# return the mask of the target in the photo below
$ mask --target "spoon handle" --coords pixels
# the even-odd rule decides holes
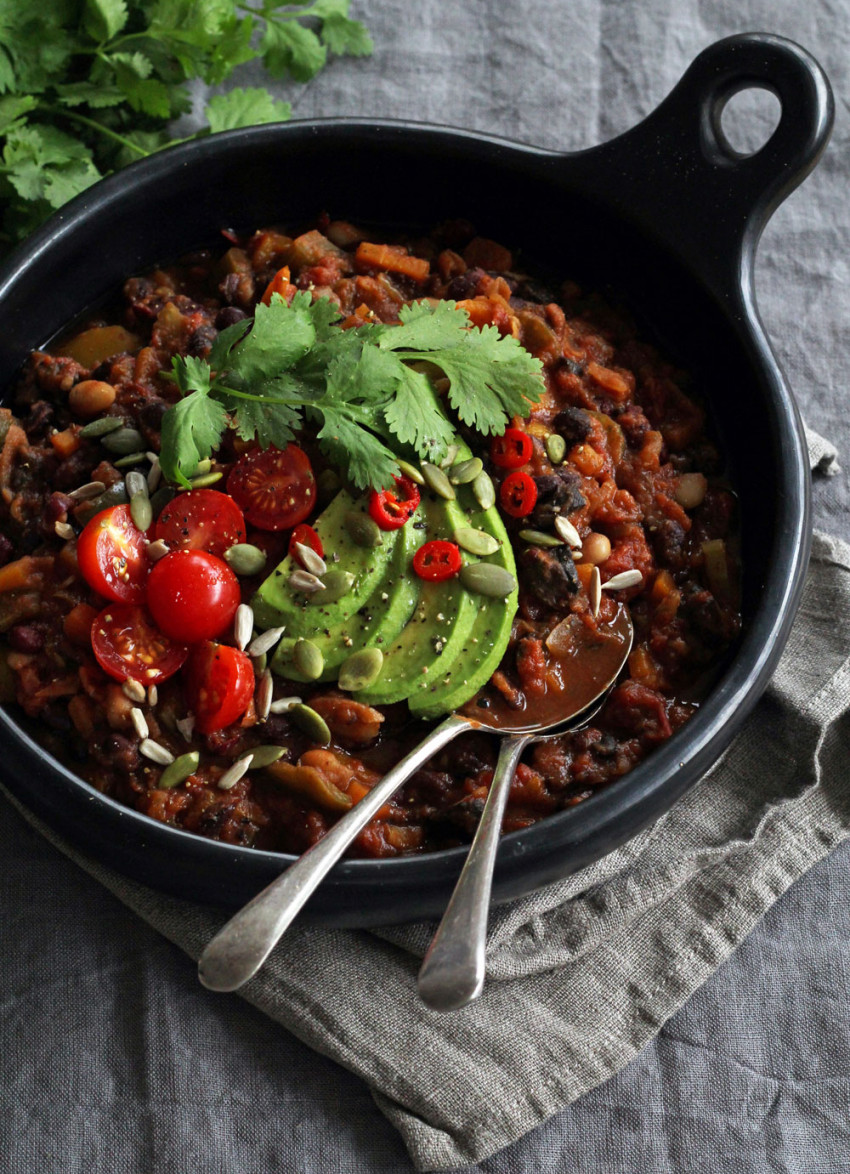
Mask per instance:
[[[457,1010],[480,996],[484,984],[486,935],[492,880],[504,812],[512,781],[519,758],[532,735],[504,736],[487,800],[469,854],[441,923],[426,954],[418,976],[418,991],[424,1003],[434,1011]]]
[[[354,839],[402,784],[439,749],[475,723],[453,714],[439,725],[386,775],[317,842],[248,904],[231,918],[205,948],[199,960],[198,972],[201,983],[211,990],[226,992],[236,990],[255,974],[308,899]]]

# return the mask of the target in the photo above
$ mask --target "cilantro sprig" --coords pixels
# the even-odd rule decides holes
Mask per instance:
[[[229,79],[237,67],[259,57],[270,77],[307,82],[326,64],[329,54],[363,56],[372,52],[372,42],[363,24],[349,17],[349,0],[308,0],[303,5],[264,0],[252,5],[231,0],[39,0],[39,4],[0,0],[0,208],[3,214],[0,241],[9,244],[24,237],[50,213],[109,172],[176,142],[168,124],[191,109],[190,81],[198,79],[215,86]],[[211,98],[204,111],[208,125],[199,135],[290,118],[290,106],[258,87],[232,89]]]
[[[370,324],[343,330],[338,309],[327,299],[312,300],[310,293],[298,291],[289,305],[277,294],[268,306],[258,304],[254,319],[240,322],[220,332],[207,358],[174,357],[174,378],[182,397],[163,417],[160,461],[166,478],[187,486],[200,461],[213,455],[229,425],[244,439],[284,448],[305,425],[312,425],[325,454],[359,489],[391,487],[400,454],[436,461],[443,457],[455,431],[434,391],[429,371],[438,370],[448,379],[447,401],[461,421],[485,435],[500,435],[513,415],[525,416],[543,392],[542,365],[511,336],[502,337],[495,327],[472,328],[467,313],[453,302],[415,303],[402,308],[398,325]]]

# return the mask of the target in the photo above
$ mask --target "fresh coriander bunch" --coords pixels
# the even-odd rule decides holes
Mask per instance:
[[[329,54],[364,56],[372,52],[372,42],[363,24],[349,18],[349,0],[318,0],[298,5],[262,0],[255,6],[227,0],[40,0],[36,6],[17,0],[0,0],[0,216],[0,243],[7,246],[23,238],[56,209],[104,175],[174,142],[168,125],[191,108],[188,83],[197,78],[214,86],[226,81],[240,64],[260,57],[270,77],[306,82],[324,66]],[[289,118],[290,107],[261,88],[238,88],[213,97],[205,107],[207,126],[199,135]]]

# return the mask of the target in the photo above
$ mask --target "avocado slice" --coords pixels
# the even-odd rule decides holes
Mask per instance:
[[[410,697],[409,705],[412,715],[425,719],[435,718],[461,707],[487,682],[501,661],[509,641],[513,621],[517,608],[517,593],[516,589],[505,600],[476,595],[477,612],[473,626],[457,657],[436,678],[432,678],[427,688]],[[474,508],[471,512],[468,524],[489,534],[500,542],[499,551],[481,560],[503,567],[516,577],[517,572],[511,543],[501,518],[495,507],[482,511],[473,498]]]

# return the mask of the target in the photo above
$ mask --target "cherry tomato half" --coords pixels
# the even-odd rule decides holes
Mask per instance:
[[[295,548],[298,543],[313,550],[320,558],[324,556],[324,549],[320,537],[314,528],[308,524],[302,523],[295,527],[289,539],[288,554],[296,561],[301,562]]]
[[[431,540],[418,549],[413,559],[413,568],[419,577],[428,581],[443,581],[457,574],[462,565],[460,549],[456,544],[442,540]]]
[[[503,481],[500,490],[500,503],[504,511],[511,516],[518,518],[525,517],[533,510],[537,500],[538,492],[537,486],[533,478],[523,472],[513,472]]]
[[[493,464],[499,468],[508,469],[517,469],[529,461],[533,453],[533,441],[527,433],[515,427],[509,427],[502,436],[494,437],[491,443],[490,453]]]
[[[254,670],[247,654],[235,648],[210,641],[205,641],[193,649],[184,678],[186,700],[195,717],[195,727],[200,733],[208,734],[230,725],[244,714],[252,699],[255,686]]]
[[[206,551],[196,550],[178,550],[170,553],[155,563],[148,578],[148,605],[155,622],[166,635],[191,643],[210,639],[222,633],[232,621],[241,600],[240,586],[234,573],[224,561]]]
[[[316,501],[316,482],[307,453],[292,443],[282,450],[272,447],[264,451],[252,450],[241,457],[228,476],[227,489],[243,512],[247,521],[256,528],[273,531],[290,528],[303,521],[314,508]]]
[[[420,502],[420,493],[417,485],[408,476],[394,477],[400,495],[390,490],[372,491],[369,502],[369,514],[381,529],[392,530],[402,527],[414,513]]]
[[[128,504],[114,506],[95,515],[86,525],[79,537],[77,547],[77,558],[81,573],[90,587],[106,598],[120,602],[139,603],[145,599],[145,584],[149,569],[149,562],[146,552],[147,538],[133,523]]]
[[[107,674],[120,681],[131,678],[147,685],[158,684],[173,676],[182,666],[188,655],[188,646],[175,642],[158,630],[145,610],[137,605],[113,603],[102,611],[93,622],[91,630],[92,647],[97,661]]]
[[[172,549],[203,549],[220,556],[233,544],[246,542],[245,518],[231,496],[213,489],[196,489],[177,495],[161,512],[155,526],[155,539],[164,541]]]

